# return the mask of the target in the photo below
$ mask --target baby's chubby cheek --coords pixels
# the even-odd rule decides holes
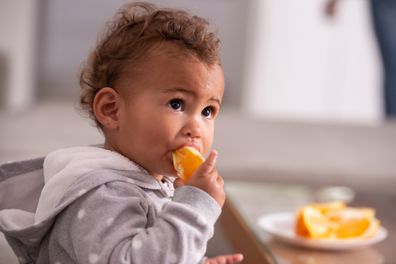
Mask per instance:
[[[164,167],[161,169],[164,171],[163,174],[169,175],[171,176],[176,175],[176,172],[174,168],[173,163],[172,153],[170,151],[166,156],[164,162],[162,162],[162,163]]]

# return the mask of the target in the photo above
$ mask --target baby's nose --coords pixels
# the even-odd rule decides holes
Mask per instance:
[[[191,118],[185,126],[184,129],[184,134],[189,137],[194,138],[198,138],[202,136],[202,128],[200,122],[194,118]]]

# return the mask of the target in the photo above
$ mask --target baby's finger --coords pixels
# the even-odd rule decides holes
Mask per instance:
[[[208,173],[212,171],[215,167],[215,166],[217,159],[217,155],[218,155],[217,151],[213,150],[212,150],[208,157],[205,161],[201,166],[201,170],[204,172]]]
[[[231,255],[228,263],[238,263],[242,261],[243,259],[243,255],[241,254],[233,254],[235,255]]]
[[[231,264],[240,263],[243,259],[243,255],[241,254],[234,254],[232,255],[223,255],[219,256],[209,259],[204,263],[206,264]]]

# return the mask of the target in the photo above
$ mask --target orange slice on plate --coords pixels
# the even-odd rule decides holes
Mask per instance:
[[[310,205],[321,212],[321,213],[326,214],[331,211],[337,211],[345,208],[346,206],[347,205],[343,202],[339,201],[332,201],[334,202],[320,203],[314,203]]]
[[[373,237],[376,233],[380,226],[380,222],[375,217],[375,213],[374,209],[370,208],[346,208],[343,210],[333,212],[329,212],[328,216],[331,221],[337,223],[336,237],[339,239],[358,238],[368,238]]]
[[[299,209],[296,215],[295,229],[295,233],[300,236],[315,239],[337,239],[341,240],[348,239],[358,239],[371,238],[377,233],[380,228],[380,224],[379,220],[375,218],[375,211],[371,208],[361,208],[347,207],[343,202],[332,202],[334,203],[312,204],[303,207]]]
[[[179,178],[180,177],[183,181],[187,181],[195,171],[205,160],[204,158],[198,150],[192,147],[186,146],[185,146],[178,149],[172,153],[173,160],[173,164]]]
[[[328,219],[317,209],[312,206],[305,206],[298,212],[297,216],[296,229],[296,233],[301,236],[312,238],[326,238],[331,236],[331,225]]]

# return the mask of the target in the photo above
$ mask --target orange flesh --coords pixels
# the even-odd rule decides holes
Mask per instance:
[[[188,180],[195,171],[205,160],[198,150],[192,147],[186,146],[185,146],[178,149],[172,153],[173,160],[173,164],[178,176],[179,177],[184,181],[188,181]]]

